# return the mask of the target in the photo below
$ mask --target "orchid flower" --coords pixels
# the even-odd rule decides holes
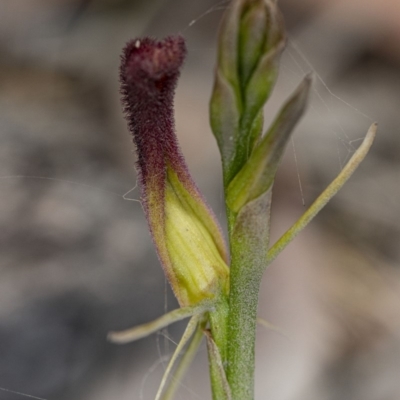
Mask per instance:
[[[284,23],[275,0],[232,0],[221,22],[215,80],[210,103],[210,123],[221,153],[229,239],[228,251],[217,220],[193,181],[179,147],[174,126],[173,101],[175,88],[186,53],[185,42],[182,36],[171,36],[159,41],[147,37],[131,40],[124,49],[121,62],[120,77],[123,107],[136,150],[142,204],[161,265],[181,307],[164,315],[152,322],[120,332],[110,332],[109,339],[117,343],[124,343],[144,337],[174,322],[191,317],[189,322],[164,374],[155,399],[171,399],[181,376],[193,358],[203,335],[206,339],[210,363],[211,386],[214,400],[252,400],[254,396],[254,353],[258,295],[262,275],[273,260],[314,217],[347,181],[367,154],[376,134],[376,123],[371,126],[363,142],[338,176],[299,219],[273,246],[269,247],[271,194],[276,172],[286,146],[296,125],[306,109],[311,85],[311,77],[307,75],[284,105],[268,129],[263,133],[263,108],[277,79],[279,59],[285,43]],[[167,389],[168,378],[181,352],[188,345]]]

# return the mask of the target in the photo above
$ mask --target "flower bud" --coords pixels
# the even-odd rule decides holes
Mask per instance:
[[[210,116],[212,129],[218,143],[223,161],[225,186],[226,187],[247,160],[262,132],[262,109],[271,92],[277,78],[279,57],[284,45],[284,31],[282,18],[274,0],[233,0],[222,21],[219,38],[218,55],[214,87],[210,104]]]

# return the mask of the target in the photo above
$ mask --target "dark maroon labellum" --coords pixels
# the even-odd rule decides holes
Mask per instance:
[[[174,131],[173,104],[174,93],[179,75],[179,70],[183,63],[186,52],[184,40],[181,36],[173,36],[160,41],[148,38],[137,39],[128,43],[124,50],[120,72],[122,99],[128,122],[138,154],[138,166],[143,186],[150,175],[163,175],[165,159],[169,158],[173,165],[175,161],[182,161]]]

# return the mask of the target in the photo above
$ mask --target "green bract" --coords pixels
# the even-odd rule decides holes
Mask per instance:
[[[231,210],[236,213],[246,204],[250,201],[255,199],[271,188],[281,157],[295,125],[303,114],[307,101],[311,80],[308,76],[284,106],[268,131],[255,147],[246,163],[229,184],[226,193],[226,203]]]

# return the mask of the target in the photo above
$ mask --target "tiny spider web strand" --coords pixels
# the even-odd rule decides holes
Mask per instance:
[[[319,74],[315,70],[310,62],[293,39],[290,39],[290,44],[293,48],[299,55],[302,59],[313,71],[317,77],[317,78],[325,88],[332,97],[333,97],[362,116],[367,119],[371,122],[373,121],[373,118],[355,107],[334,93],[330,90],[328,86]]]
[[[137,188],[137,182],[132,189],[128,190],[125,194],[122,195],[116,192],[101,188],[91,185],[79,182],[69,180],[60,178],[42,176],[30,175],[8,175],[6,176],[0,176],[0,180],[28,179],[37,180],[50,181],[78,186],[104,193],[119,197],[120,199],[121,197],[125,200],[130,201],[135,201],[140,202],[140,200],[133,199],[126,196]]]
[[[146,373],[142,379],[140,389],[140,400],[144,400],[144,392],[147,381],[149,378],[160,364],[163,364],[168,361],[169,357],[170,356],[166,355],[161,357],[154,363],[149,367]]]
[[[300,171],[298,163],[297,154],[294,139],[293,137],[291,141],[292,142],[293,152],[296,169],[299,186],[300,193],[302,201],[302,205],[305,206],[305,200],[303,188],[301,180]]]
[[[4,388],[5,387],[0,387],[0,391],[6,392],[18,395],[23,397],[40,400],[47,400],[47,399],[40,397],[16,391]]]
[[[231,0],[222,0],[208,9],[204,12],[198,17],[190,21],[186,28],[183,31],[183,33],[188,29],[190,28],[200,20],[202,19],[213,12],[226,9],[227,5],[230,1]]]

